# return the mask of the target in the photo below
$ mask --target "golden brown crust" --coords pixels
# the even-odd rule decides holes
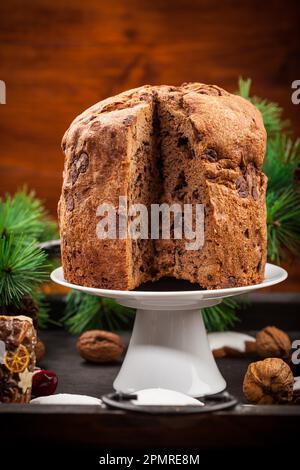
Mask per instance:
[[[113,289],[133,289],[141,282],[168,275],[198,283],[205,288],[218,288],[254,284],[262,281],[266,259],[266,213],[265,202],[266,178],[261,170],[266,144],[266,134],[260,113],[253,105],[242,98],[228,93],[217,86],[192,83],[179,87],[159,86],[153,87],[149,85],[125,92],[96,104],[76,118],[64,136],[62,145],[65,155],[64,181],[59,207],[62,255],[65,279],[76,284]],[[169,126],[165,143],[163,192],[158,202],[203,202],[206,207],[205,230],[205,243],[202,250],[195,252],[182,250],[179,242],[159,241],[156,247],[155,272],[142,273],[140,278],[133,274],[132,245],[126,240],[100,240],[96,234],[97,217],[96,212],[99,203],[110,203],[117,207],[119,196],[128,195],[130,185],[132,156],[139,150],[143,138],[140,129],[147,124],[151,126],[154,113],[159,114],[160,126]],[[173,195],[183,170],[185,187]],[[183,144],[177,144],[176,133],[179,128]],[[162,134],[157,138],[163,151]]]

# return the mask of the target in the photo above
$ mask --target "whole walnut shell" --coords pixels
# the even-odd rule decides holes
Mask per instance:
[[[276,358],[268,358],[264,360],[252,363],[248,367],[248,369],[244,378],[243,387],[243,391],[246,399],[253,404],[270,404],[291,402],[293,395],[293,386],[294,380],[292,372],[289,366],[282,359]]]
[[[84,332],[78,339],[77,344],[77,349],[79,353],[85,360],[96,363],[106,363],[119,361],[124,351],[124,346],[120,336],[111,332],[100,330],[92,330]]]
[[[282,358],[288,360],[290,356],[291,348],[291,342],[289,336],[283,331],[273,326],[269,326],[257,333],[256,338],[256,350],[259,355],[264,358],[271,357],[275,357]]]

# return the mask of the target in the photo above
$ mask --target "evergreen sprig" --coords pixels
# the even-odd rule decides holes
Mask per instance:
[[[232,327],[240,320],[236,314],[236,312],[240,305],[240,303],[235,300],[231,298],[225,298],[221,304],[206,308],[202,312],[204,321],[207,331],[211,332],[214,331],[223,331]]]
[[[268,146],[263,166],[263,171],[268,175],[268,191],[280,194],[288,189],[293,189],[297,191],[298,189],[295,184],[295,172],[299,166],[300,162],[300,139],[292,140],[291,137],[283,133],[279,133],[272,138],[268,140]]]
[[[6,195],[4,199],[0,199],[0,307],[14,306],[20,307],[24,295],[29,295],[34,298],[39,307],[38,316],[39,325],[44,328],[49,320],[48,306],[43,292],[37,290],[37,286],[46,279],[49,274],[50,265],[47,264],[45,252],[38,248],[37,243],[58,237],[57,224],[50,219],[42,203],[36,196],[34,191],[29,191],[25,187],[12,196]]]
[[[245,80],[239,79],[239,94],[250,101],[261,111],[265,127],[267,131],[267,148],[263,166],[263,170],[268,177],[268,182],[266,202],[267,208],[268,252],[268,257],[270,261],[281,262],[287,252],[291,252],[295,255],[299,256],[300,252],[300,199],[299,188],[295,180],[295,173],[300,165],[300,139],[293,140],[291,136],[291,129],[289,121],[282,118],[283,111],[281,107],[277,104],[255,96],[250,97],[251,79]]]
[[[292,187],[287,187],[287,190],[283,192],[268,191],[266,200],[267,204],[267,219],[268,241],[268,255],[270,260],[280,263],[281,253],[283,249],[290,251],[293,255],[299,256],[300,246],[300,194],[295,191]]]
[[[13,305],[20,306],[23,296],[32,294],[38,284],[42,282],[48,274],[46,259],[46,254],[38,248],[35,241],[26,239],[23,236],[15,237],[11,234],[0,238],[0,306]]]
[[[30,239],[34,239],[41,242],[49,239],[58,238],[57,224],[49,219],[48,215],[41,201],[36,196],[34,191],[28,191],[26,187],[24,187],[13,196],[7,195],[4,200],[0,199],[0,237],[12,234],[16,237],[21,236]]]
[[[66,298],[66,309],[62,321],[68,331],[74,334],[79,334],[86,330],[97,328],[107,329],[111,331],[116,331],[128,326],[132,321],[134,317],[134,310],[122,306],[118,304],[112,299],[93,296],[77,291],[71,291]]]

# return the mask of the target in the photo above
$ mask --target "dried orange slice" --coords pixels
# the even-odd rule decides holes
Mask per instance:
[[[11,373],[19,373],[24,371],[28,364],[30,358],[29,353],[27,349],[24,345],[19,345],[16,351],[6,351],[6,352],[3,359],[4,364]]]

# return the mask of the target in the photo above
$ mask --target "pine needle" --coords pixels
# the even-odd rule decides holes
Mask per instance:
[[[78,334],[90,329],[107,329],[111,331],[115,331],[120,330],[132,322],[134,315],[134,310],[119,305],[112,299],[96,297],[77,291],[72,291],[67,295],[66,302],[67,306],[62,321],[67,330],[74,334]]]
[[[237,309],[241,305],[237,301],[231,298],[226,298],[221,304],[211,307],[203,309],[203,317],[206,328],[209,332],[214,331],[223,331],[228,329],[234,326],[239,319],[236,314]]]
[[[12,234],[16,237],[21,236],[37,240],[41,242],[58,237],[57,224],[50,219],[40,200],[35,195],[34,191],[28,191],[26,187],[25,187],[13,196],[7,195],[4,200],[0,200],[0,237]]]
[[[264,161],[263,170],[268,175],[268,191],[277,191],[281,193],[283,190],[288,189],[291,185],[295,187],[294,176],[296,171],[300,163],[300,139],[297,139],[293,142],[291,138],[285,134],[280,133],[269,140],[268,147]]]
[[[300,201],[299,188],[295,180],[295,172],[300,168],[300,139],[293,140],[291,136],[290,123],[282,117],[283,110],[278,104],[255,97],[250,97],[251,79],[246,80],[240,79],[238,93],[246,99],[250,100],[261,112],[267,132],[267,148],[263,166],[263,170],[268,177],[268,182],[266,202],[267,208],[268,252],[268,257],[270,261],[280,263],[286,252],[289,251],[298,257],[300,253]]]
[[[46,261],[46,254],[36,246],[36,241],[29,241],[23,237],[16,238],[12,235],[0,238],[0,305],[8,305],[12,304],[18,306],[21,300],[24,295],[31,295],[34,291],[35,287],[47,277],[48,273]]]

